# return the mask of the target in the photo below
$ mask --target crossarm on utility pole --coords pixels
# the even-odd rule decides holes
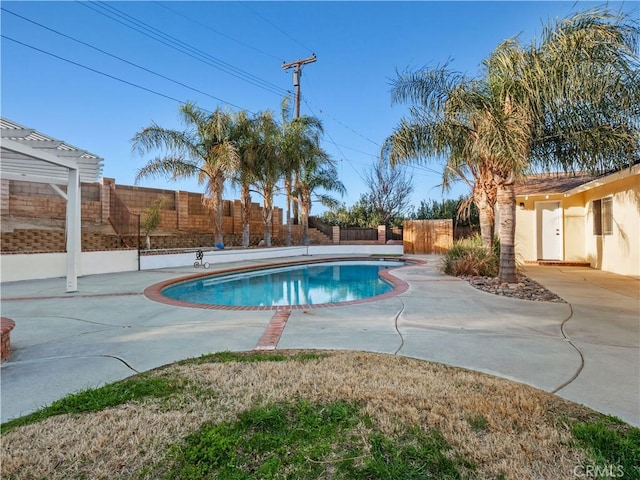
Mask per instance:
[[[303,65],[315,62],[317,58],[315,54],[311,54],[313,55],[304,59],[299,59],[295,61],[287,63],[283,61],[282,67],[284,70],[288,70],[294,67],[293,78],[293,82],[296,89],[296,118],[300,117],[300,80],[302,73],[302,67]]]

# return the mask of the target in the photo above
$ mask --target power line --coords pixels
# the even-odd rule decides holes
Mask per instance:
[[[308,51],[308,52],[313,53],[314,50],[309,48],[275,24],[249,6],[247,2],[242,2],[245,7],[252,12],[257,16],[273,27],[288,38],[296,43]]]
[[[340,147],[346,149],[365,155],[372,157],[372,158],[379,159],[380,156],[378,155],[363,151],[363,150],[356,149],[356,148],[340,144],[335,144]]]
[[[87,66],[46,51],[31,45],[25,43],[8,36],[1,34],[0,37],[14,42],[18,44],[63,61],[85,69],[112,79],[117,81],[134,87],[179,103],[182,104],[185,103],[176,98],[156,91],[114,76]]]
[[[321,114],[334,121],[344,128],[348,130],[367,141],[378,147],[380,147],[379,143],[369,138],[363,134],[357,131],[323,110],[323,109],[316,105],[315,105],[319,110]],[[305,103],[308,105],[313,103],[305,99]]]
[[[331,115],[326,113],[321,109],[320,108],[320,112],[325,115],[329,118],[333,120],[341,126],[367,141],[380,148],[380,144],[377,142],[360,133],[351,127],[345,124],[336,118]]]
[[[190,17],[177,10],[171,8],[165,4],[160,2],[154,1],[154,3],[161,7],[194,23],[200,26],[232,41],[238,44],[253,50],[261,54],[280,61],[281,58],[260,49],[228,35],[212,28],[208,25]]]
[[[98,1],[97,4],[104,10],[108,10],[118,17],[122,18],[126,21],[134,24],[153,35],[160,37],[161,39],[151,36],[128,25],[124,25],[142,33],[150,38],[165,44],[181,52],[235,77],[276,94],[280,96],[284,95],[287,91],[276,85],[209,54],[140,20],[118,9],[111,4],[103,1]],[[208,62],[192,55],[188,52],[192,52],[210,61]],[[162,41],[162,37],[170,43],[168,44]],[[187,52],[179,49],[187,49]]]
[[[347,163],[354,171],[359,178],[365,183],[367,183],[365,179],[359,171],[355,169],[355,168],[346,158],[339,145],[334,141],[329,132],[325,131],[325,132],[329,138],[330,142],[329,143],[333,144],[337,149],[342,158],[341,159],[342,161]],[[303,97],[303,99],[314,116],[316,116],[308,102]]]
[[[319,109],[320,113],[324,115],[328,118],[334,121],[344,128],[348,130],[379,148],[381,147],[379,143],[371,139],[348,125],[347,125],[338,119],[327,113],[323,109],[317,105],[314,105]],[[309,82],[310,86],[313,87],[313,83],[310,77]],[[308,100],[307,100],[307,104],[314,104]]]
[[[51,28],[13,12],[8,10],[4,7],[0,7],[1,10],[24,20],[56,34],[90,48],[110,57],[111,57],[142,70],[186,88],[214,99],[235,108],[242,109],[242,108],[220,98],[193,87],[154,71],[135,63],[103,50],[88,43],[70,36]]]
[[[262,89],[281,97],[288,93],[288,91],[274,84],[232,65],[157,29],[121,11],[106,2],[77,2],[80,4],[122,25],[194,59]]]

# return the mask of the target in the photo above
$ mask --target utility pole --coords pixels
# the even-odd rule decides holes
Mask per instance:
[[[282,67],[285,71],[294,68],[293,75],[293,84],[296,88],[296,101],[295,118],[299,118],[300,114],[300,81],[302,73],[302,66],[316,61],[316,54],[312,52],[312,56],[304,59],[299,59],[290,63],[283,62]],[[291,223],[298,224],[298,217],[297,208],[298,204],[294,201],[293,208],[293,220],[290,215],[290,205],[291,199],[287,197],[287,225],[286,244],[288,247],[291,243]],[[296,179],[298,174],[296,172]]]
[[[296,108],[295,115],[297,119],[300,115],[300,79],[302,75],[302,66],[306,64],[312,63],[316,61],[316,55],[312,53],[312,56],[304,59],[299,59],[295,61],[288,63],[283,62],[282,67],[284,70],[288,70],[294,67],[293,76],[293,84],[296,88]]]

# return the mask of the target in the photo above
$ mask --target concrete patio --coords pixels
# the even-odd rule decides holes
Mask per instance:
[[[277,349],[353,349],[408,356],[486,372],[549,391],[635,425],[640,425],[640,280],[581,267],[528,266],[524,273],[564,298],[568,303],[546,303],[504,298],[476,290],[465,281],[443,275],[437,270],[438,256],[416,256],[427,263],[411,265],[393,271],[393,275],[409,283],[409,289],[400,295],[359,304],[326,308],[292,310],[277,343]],[[64,278],[2,283],[2,316],[12,318],[17,324],[11,335],[12,355],[1,367],[1,418],[3,422],[30,412],[81,388],[94,387],[178,360],[216,351],[241,351],[254,349],[274,316],[275,311],[244,311],[186,308],[155,302],[142,295],[148,285],[194,273],[193,266],[87,276],[78,279],[79,293],[66,295]],[[273,262],[267,259],[227,264],[218,269],[249,265],[263,265]],[[290,257],[289,261],[299,261],[308,257]]]

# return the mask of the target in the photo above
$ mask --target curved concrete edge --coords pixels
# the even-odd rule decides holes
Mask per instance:
[[[297,349],[358,350],[409,356],[489,373],[549,391],[558,390],[560,396],[622,419],[633,425],[640,425],[640,371],[638,301],[628,300],[612,305],[610,293],[591,291],[584,281],[573,282],[563,275],[557,283],[553,273],[545,272],[547,282],[533,278],[563,297],[571,300],[571,304],[549,304],[499,297],[476,290],[463,281],[444,276],[437,271],[437,257],[428,257],[426,263],[404,267],[392,273],[410,286],[402,295],[366,303],[326,309],[292,310],[275,349]],[[130,289],[139,292],[159,278],[175,278],[193,270],[130,272],[81,279],[94,295],[39,298],[39,294],[54,287],[54,281],[34,281],[20,285],[22,297],[3,304],[4,313],[14,318],[40,318],[33,326],[40,329],[49,312],[99,323],[126,322],[128,329],[114,329],[89,335],[71,333],[44,345],[21,344],[22,335],[15,331],[16,356],[2,366],[2,420],[28,412],[76,390],[124,378],[133,372],[114,357],[118,357],[140,372],[184,358],[221,350],[248,351],[255,348],[274,312],[235,312],[183,308],[151,302],[146,297],[123,292],[121,298],[108,292]],[[580,356],[571,343],[584,354],[584,368],[578,373]],[[69,358],[56,357],[56,352],[69,351]],[[573,306],[573,317],[567,319]]]
[[[114,357],[81,355],[77,356],[56,357],[22,362],[10,362],[2,366],[2,422],[28,414],[45,406],[71,393],[90,388],[95,388],[130,376],[135,373],[120,360]],[[83,364],[83,368],[77,368],[79,364]]]

